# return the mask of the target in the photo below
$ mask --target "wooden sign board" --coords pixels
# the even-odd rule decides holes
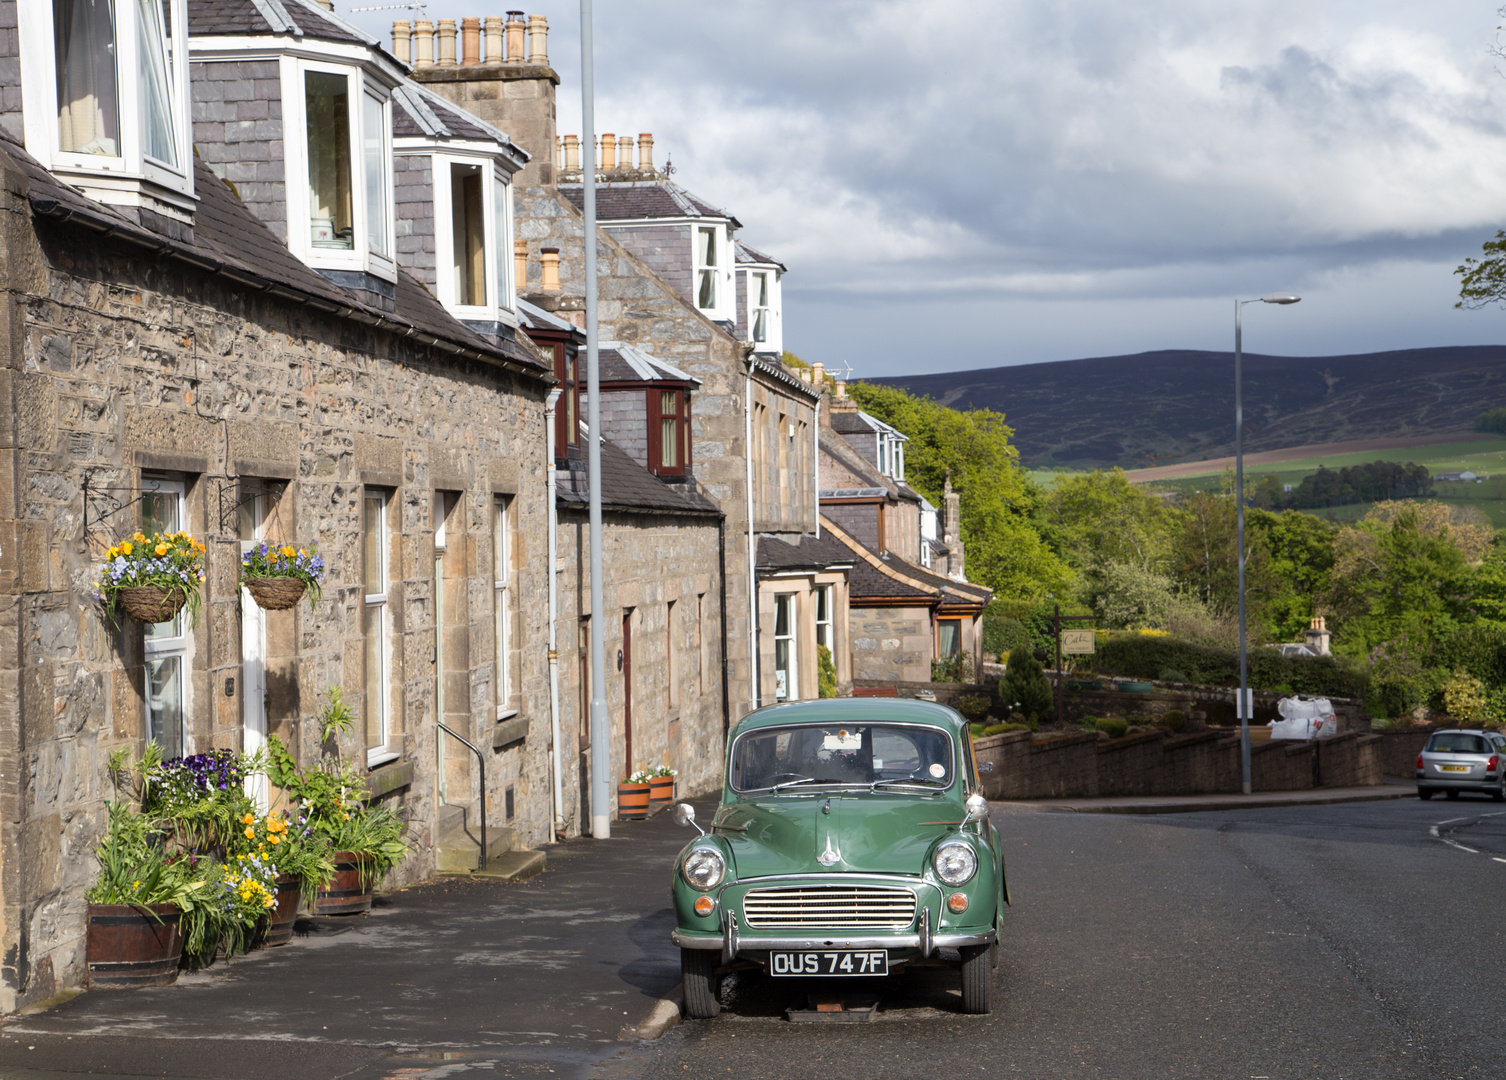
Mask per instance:
[[[1061,634],[1062,652],[1068,655],[1094,654],[1095,650],[1094,634],[1093,630],[1063,630]]]

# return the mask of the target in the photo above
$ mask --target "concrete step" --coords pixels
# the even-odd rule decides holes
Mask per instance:
[[[445,805],[441,807],[436,824],[436,865],[438,873],[467,875],[476,870],[480,859],[480,830],[472,812],[464,806]],[[517,846],[513,828],[488,823],[487,831],[488,865],[506,854]]]
[[[472,870],[467,876],[478,879],[516,882],[526,880],[540,874],[546,867],[546,852],[526,849],[505,852],[490,860],[486,870]]]

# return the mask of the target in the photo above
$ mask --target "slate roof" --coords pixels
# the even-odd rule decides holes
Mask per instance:
[[[525,330],[537,328],[570,333],[575,339],[584,344],[586,340],[585,330],[566,320],[519,297],[515,302],[517,313]]]
[[[601,446],[602,507],[626,510],[646,510],[664,513],[721,516],[721,510],[714,502],[687,483],[664,483],[612,442],[603,439]],[[562,484],[557,488],[557,499],[561,507],[588,507],[588,493],[584,476],[580,474],[578,483]]]
[[[853,559],[853,567],[849,574],[849,596],[853,601],[890,599],[901,600],[928,600],[939,605],[941,610],[986,604],[993,594],[987,587],[971,583],[961,582],[939,575],[907,561],[890,552],[881,555],[823,518],[823,534],[849,551]]]
[[[199,200],[192,229],[184,230],[169,222],[174,234],[148,229],[55,178],[10,137],[0,132],[0,144],[28,177],[32,210],[43,218],[78,224],[148,249],[153,254],[177,259],[203,271],[222,274],[240,284],[286,296],[370,324],[428,336],[432,342],[466,354],[552,375],[552,369],[536,354],[518,342],[486,340],[453,318],[421,284],[399,269],[394,312],[376,310],[355,295],[336,286],[297,259],[238,199],[230,187],[218,177],[195,155],[195,190]]]
[[[295,37],[380,47],[380,43],[312,0],[188,0],[187,7],[189,35],[197,36],[259,35],[288,33]]]
[[[756,552],[756,565],[759,570],[785,571],[790,570],[823,570],[852,564],[854,555],[842,545],[824,534],[820,537],[807,533],[800,535],[798,542],[792,544],[780,536],[772,534],[759,534]]]
[[[735,259],[737,263],[742,264],[771,265],[778,268],[781,273],[787,272],[787,267],[776,259],[766,255],[739,240],[734,242]]]
[[[729,220],[735,229],[742,226],[728,211],[717,208],[670,182],[662,181],[606,182],[596,184],[596,206],[598,222],[652,219],[674,219],[702,217]],[[584,188],[578,184],[560,184],[559,192],[579,209],[584,210]]]
[[[395,138],[458,139],[497,142],[522,164],[532,156],[511,141],[508,135],[418,83],[408,80],[394,89],[393,132]]]
[[[687,374],[678,368],[628,343],[612,341],[600,343],[599,348],[599,377],[602,382],[675,381],[701,385],[701,381]]]

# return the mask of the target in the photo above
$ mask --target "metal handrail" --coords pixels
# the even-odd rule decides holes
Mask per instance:
[[[442,722],[437,721],[438,727],[458,740],[475,754],[478,761],[480,773],[480,835],[481,849],[479,870],[487,870],[488,857],[486,823],[486,799],[487,795],[485,761],[483,754],[476,746]]]

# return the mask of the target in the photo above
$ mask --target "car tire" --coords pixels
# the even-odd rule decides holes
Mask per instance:
[[[1456,789],[1445,790],[1445,797],[1450,800],[1457,800],[1460,796],[1460,792]]]
[[[716,1017],[721,1009],[718,993],[720,980],[716,974],[717,952],[713,950],[682,949],[682,977],[686,1015],[696,1019],[708,1019]]]
[[[1502,786],[1491,792],[1491,796],[1496,802],[1506,801],[1506,786]]]
[[[964,946],[959,950],[961,957],[961,978],[962,1012],[970,1014],[988,1014],[991,1010],[991,995],[993,968],[991,955],[998,946],[994,944],[980,946]]]
[[[1435,793],[1432,789],[1420,787],[1417,790],[1418,797],[1423,800],[1430,800]]]

